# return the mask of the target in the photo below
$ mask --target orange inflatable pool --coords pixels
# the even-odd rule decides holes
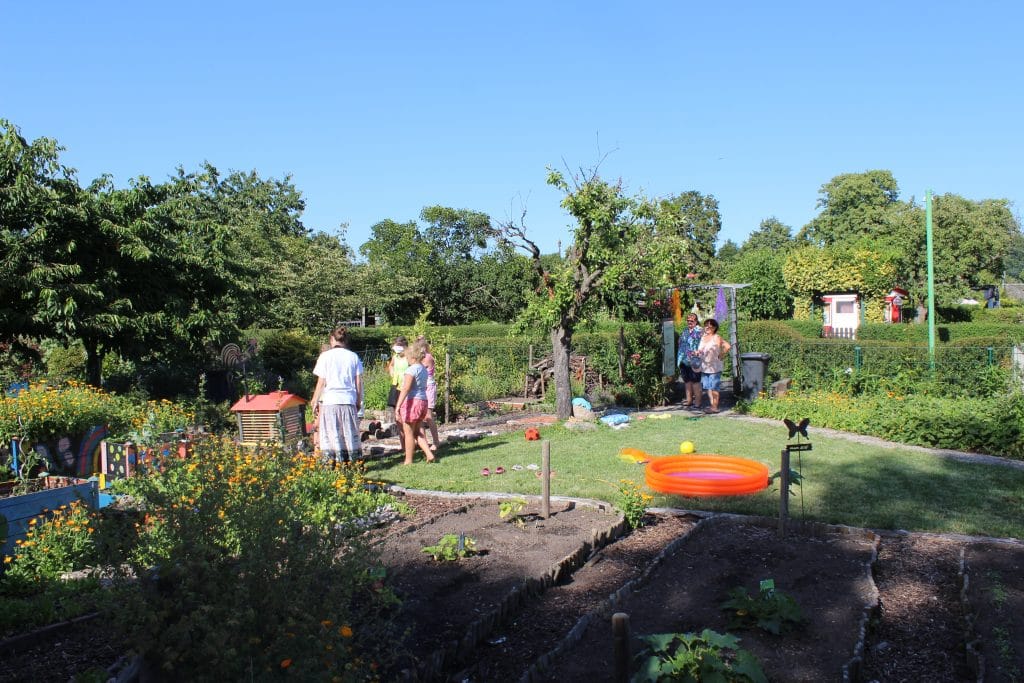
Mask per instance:
[[[652,458],[646,467],[645,480],[648,487],[659,492],[692,497],[725,496],[749,494],[764,490],[768,484],[769,473],[767,465],[751,460],[732,456],[695,454]]]

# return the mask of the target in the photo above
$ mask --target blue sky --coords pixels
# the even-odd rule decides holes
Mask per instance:
[[[66,149],[61,160],[78,170],[82,184],[108,172],[120,187],[139,174],[163,181],[180,165],[191,171],[207,160],[221,170],[256,170],[263,178],[290,175],[307,201],[306,227],[331,232],[348,223],[346,241],[355,248],[368,239],[371,225],[383,219],[411,220],[428,204],[485,211],[498,221],[517,218],[525,203],[527,231],[546,252],[572,238],[558,192],[545,185],[546,167],[587,169],[599,162],[602,177],[622,178],[628,191],[657,197],[694,189],[718,198],[723,224],[720,240],[741,241],[771,215],[797,230],[814,216],[820,187],[837,174],[883,168],[893,171],[904,199],[922,198],[926,189],[978,199],[1009,198],[1019,216],[1024,188],[1024,40],[1024,3],[1014,0],[987,2],[717,2],[328,2],[63,2],[6,0],[2,15],[0,113],[30,138],[55,137]]]

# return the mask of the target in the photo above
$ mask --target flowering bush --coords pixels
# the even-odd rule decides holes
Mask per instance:
[[[625,520],[631,529],[635,529],[642,525],[642,521],[649,504],[653,498],[651,495],[644,493],[636,483],[630,480],[622,479],[618,487],[618,506],[623,513]]]
[[[148,401],[110,394],[90,386],[74,382],[58,385],[42,382],[32,384],[14,396],[6,396],[0,399],[0,441],[6,442],[15,437],[24,437],[30,442],[49,440],[56,437],[81,434],[96,426],[105,425],[111,434],[140,443],[154,443],[160,435],[193,425],[196,418],[195,409],[166,400]]]
[[[83,433],[93,426],[106,425],[115,433],[126,430],[132,416],[130,404],[124,399],[86,385],[70,382],[65,385],[57,386],[43,382],[32,384],[14,396],[6,396],[0,399],[0,440],[7,441],[15,437],[23,437],[35,442],[59,436]]]
[[[63,573],[82,567],[94,551],[95,513],[90,512],[85,504],[80,501],[74,501],[52,512],[47,511],[29,520],[29,528],[24,539],[15,540],[16,555],[3,557],[5,571],[4,582],[20,585],[25,591],[46,580],[58,579]]]
[[[119,610],[111,616],[152,664],[172,678],[235,680],[272,677],[284,672],[309,679],[373,680],[391,667],[399,656],[394,644],[401,639],[389,622],[394,598],[370,568],[375,565],[361,534],[367,516],[394,501],[364,477],[361,466],[327,470],[309,457],[288,452],[278,446],[249,450],[229,441],[210,438],[196,443],[192,457],[168,460],[160,473],[118,482],[118,489],[140,501],[145,511],[126,531],[122,544],[106,561],[114,567],[126,567]]]

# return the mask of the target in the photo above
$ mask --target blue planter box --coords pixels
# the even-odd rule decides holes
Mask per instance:
[[[15,541],[24,538],[28,530],[29,520],[42,514],[43,510],[53,510],[77,500],[82,500],[92,509],[99,508],[99,494],[97,481],[93,480],[64,487],[47,489],[37,492],[0,499],[0,531],[6,526],[6,539],[3,544],[2,555],[15,555]]]

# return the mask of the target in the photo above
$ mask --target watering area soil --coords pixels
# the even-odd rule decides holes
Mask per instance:
[[[1021,681],[1024,670],[1024,543],[1018,541],[791,523],[781,537],[775,520],[675,510],[652,510],[639,529],[627,533],[620,518],[606,503],[554,498],[548,518],[541,518],[541,502],[534,497],[521,512],[522,526],[499,518],[499,495],[446,495],[410,491],[400,493],[415,512],[378,532],[381,552],[389,569],[388,580],[402,600],[402,618],[410,628],[407,644],[415,656],[402,678],[467,683],[490,681],[613,681],[617,670],[611,620],[614,613],[628,614],[632,653],[640,651],[639,635],[712,629],[735,634],[759,660],[771,681]],[[108,667],[123,653],[105,638],[106,626],[92,619],[0,650],[0,681],[65,681],[91,666]],[[756,629],[727,629],[729,614],[720,607],[730,590],[742,586],[755,595],[761,580],[769,578],[801,607],[806,623],[778,636]],[[437,562],[421,551],[447,534],[470,536],[483,553],[453,562]],[[531,418],[518,416],[516,430]]]

